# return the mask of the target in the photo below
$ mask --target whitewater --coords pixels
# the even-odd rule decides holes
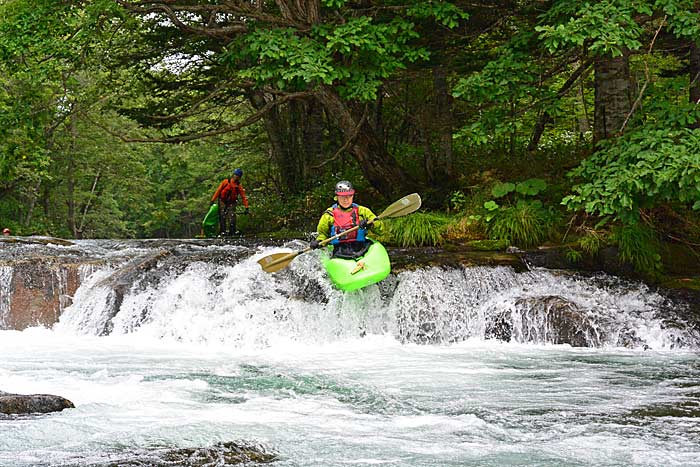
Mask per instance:
[[[313,254],[300,256],[284,274],[269,275],[261,271],[255,260],[280,248],[268,246],[210,245],[179,247],[197,255],[182,255],[125,285],[118,271],[133,258],[153,251],[148,248],[109,244],[100,254],[114,259],[104,264],[84,266],[82,284],[54,327],[0,331],[0,390],[26,394],[49,393],[69,398],[77,407],[54,414],[0,417],[0,467],[146,465],[151,454],[162,449],[209,446],[230,441],[254,444],[277,456],[272,465],[287,466],[700,466],[700,363],[696,330],[663,319],[669,311],[667,301],[641,284],[536,269],[520,274],[507,267],[425,268],[400,272],[382,283],[354,293],[342,293],[332,288]],[[549,304],[553,296],[584,315],[587,348],[556,343],[554,325],[541,303]],[[508,320],[509,342],[492,338],[494,317]],[[0,276],[7,282],[7,267]]]

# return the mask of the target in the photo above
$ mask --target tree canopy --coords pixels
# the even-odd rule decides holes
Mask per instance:
[[[491,233],[491,209],[506,210],[502,200],[537,210],[541,207],[515,192],[496,202],[487,198],[492,184],[547,180],[545,207],[559,214],[632,225],[641,221],[653,223],[653,211],[661,209],[692,217],[700,207],[700,164],[697,144],[700,121],[700,4],[687,0],[424,1],[323,0],[229,1],[205,0],[103,0],[70,2],[9,0],[0,5],[0,214],[12,227],[75,236],[162,236],[195,234],[210,192],[235,166],[246,165],[247,180],[267,225],[310,227],[338,177],[354,179],[368,201],[387,203],[408,192],[421,191],[430,209],[467,209]]]

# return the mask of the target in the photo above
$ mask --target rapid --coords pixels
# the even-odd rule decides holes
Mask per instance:
[[[0,467],[57,466],[156,465],[147,460],[162,449],[209,446],[230,441],[250,442],[277,456],[272,465],[287,466],[700,466],[700,333],[684,317],[682,306],[643,285],[606,276],[537,269],[517,273],[509,267],[424,267],[398,272],[379,284],[349,294],[334,290],[314,253],[299,256],[284,272],[269,275],[255,261],[269,253],[300,248],[300,244],[179,242],[82,241],[72,246],[24,247],[11,253],[6,248],[0,259],[31,256],[34,248],[56,256],[81,257],[79,287],[62,308],[58,322],[49,327],[32,327],[19,331],[4,328],[10,308],[9,290],[15,266],[5,260],[0,270],[0,390],[23,394],[50,393],[69,398],[77,408],[39,416],[7,416],[0,418]]]

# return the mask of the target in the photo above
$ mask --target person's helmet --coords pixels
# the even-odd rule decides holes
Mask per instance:
[[[339,181],[335,186],[335,191],[336,195],[352,195],[356,192],[355,191],[352,185],[349,181],[343,180],[344,181]]]
[[[240,168],[236,168],[233,172],[233,174],[238,176],[241,177],[242,177],[243,173],[243,170]]]
[[[3,235],[9,235],[11,232],[9,228],[4,228],[3,231]]]

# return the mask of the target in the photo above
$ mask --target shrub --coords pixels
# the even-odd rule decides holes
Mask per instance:
[[[590,256],[595,256],[599,252],[605,241],[604,234],[592,229],[585,229],[584,235],[578,239],[578,244],[581,250]]]
[[[662,269],[661,257],[659,253],[660,249],[660,244],[653,229],[641,223],[635,224],[628,224],[617,227],[613,230],[611,241],[618,246],[620,261],[633,265],[636,271],[650,277],[658,277]]]
[[[384,220],[385,232],[378,240],[388,243],[395,244],[402,247],[423,246],[432,246],[439,245],[443,243],[446,230],[451,220],[448,216],[432,213],[415,213],[408,216]]]
[[[491,239],[502,239],[507,240],[513,244],[524,248],[528,248],[542,243],[550,237],[553,227],[552,215],[542,207],[541,202],[528,202],[522,201],[511,207],[502,207],[496,211],[488,226],[488,234]]]
[[[568,248],[565,254],[566,259],[570,262],[570,263],[575,264],[579,263],[582,259],[583,258],[583,254],[579,251],[575,249],[571,248]]]
[[[588,213],[600,216],[610,216],[631,225],[638,221],[641,208],[653,208],[664,202],[679,203],[700,211],[700,166],[697,161],[700,153],[700,130],[662,128],[648,128],[601,143],[601,149],[568,174],[580,183],[573,187],[571,195],[565,197],[562,201],[571,211],[584,210]]]

